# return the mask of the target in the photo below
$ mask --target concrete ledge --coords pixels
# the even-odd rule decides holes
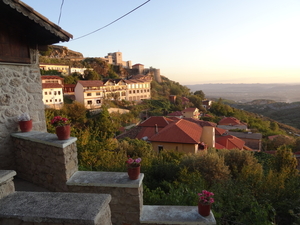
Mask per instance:
[[[13,178],[16,174],[17,173],[13,170],[0,170],[0,184],[4,183],[8,181]]]
[[[163,225],[167,224],[186,225],[215,225],[216,221],[212,212],[207,217],[203,217],[199,215],[197,206],[166,206],[144,205],[143,208],[140,220],[141,224],[150,224]]]
[[[107,225],[111,224],[110,215],[109,203],[111,199],[111,195],[104,194],[68,193],[34,192],[16,192],[0,200],[0,222],[3,218],[6,222],[8,219],[15,220],[17,219],[25,222],[40,223],[71,224],[82,224],[89,225],[100,224]]]
[[[135,180],[130,180],[127,173],[125,172],[106,172],[84,171],[76,171],[72,176],[67,182],[68,187],[69,186],[91,186],[112,187],[134,188],[137,188],[141,186],[144,175],[145,174],[141,173],[139,179]]]
[[[77,141],[77,138],[75,137],[71,137],[67,140],[58,140],[56,134],[54,134],[43,132],[36,131],[32,131],[30,132],[22,132],[12,133],[11,136],[13,137],[31,141],[41,143],[48,145],[57,147],[64,148],[73,143]]]

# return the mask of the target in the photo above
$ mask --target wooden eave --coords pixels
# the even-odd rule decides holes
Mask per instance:
[[[25,36],[28,43],[32,45],[38,44],[39,45],[48,45],[56,43],[69,41],[73,36],[55,24],[26,4],[21,1],[17,0],[0,0],[0,20],[5,22],[9,26],[17,26],[23,30]]]

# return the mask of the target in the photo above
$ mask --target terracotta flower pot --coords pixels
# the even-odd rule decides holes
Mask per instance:
[[[64,125],[66,126],[62,126],[56,127],[56,134],[59,140],[66,140],[70,138],[70,125]]]
[[[200,215],[205,217],[210,215],[211,205],[212,204],[203,204],[199,202],[198,203],[198,212]]]
[[[23,132],[27,132],[31,131],[32,127],[32,120],[28,120],[30,121],[19,121],[19,126],[21,131]]]
[[[140,166],[136,167],[132,167],[128,166],[128,173],[129,179],[134,180],[138,179],[140,174]]]

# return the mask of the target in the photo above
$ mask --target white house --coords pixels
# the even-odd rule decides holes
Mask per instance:
[[[53,108],[60,109],[63,105],[64,102],[63,97],[63,78],[57,76],[43,75],[45,76],[41,76],[42,83],[43,97],[43,102],[46,108]]]
[[[97,80],[82,80],[78,81],[75,87],[75,97],[77,101],[85,105],[86,108],[97,108],[101,107],[101,105],[104,99],[113,100],[118,100],[139,101],[142,99],[151,99],[150,85],[150,81],[137,80],[133,79],[132,80],[114,79],[108,79],[103,81]]]

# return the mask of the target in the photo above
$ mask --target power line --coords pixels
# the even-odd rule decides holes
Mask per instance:
[[[69,41],[79,40],[77,39],[79,39],[87,36],[97,32],[109,26],[114,23],[123,18],[131,13],[144,5],[149,2],[151,1],[149,0],[147,1],[135,8],[129,12],[125,14],[117,19],[106,25],[96,30],[84,35],[79,37],[72,40]]]
[[[58,25],[59,25],[62,13],[62,9],[64,4],[64,0],[62,0],[61,7],[60,8],[60,12],[58,21]]]

